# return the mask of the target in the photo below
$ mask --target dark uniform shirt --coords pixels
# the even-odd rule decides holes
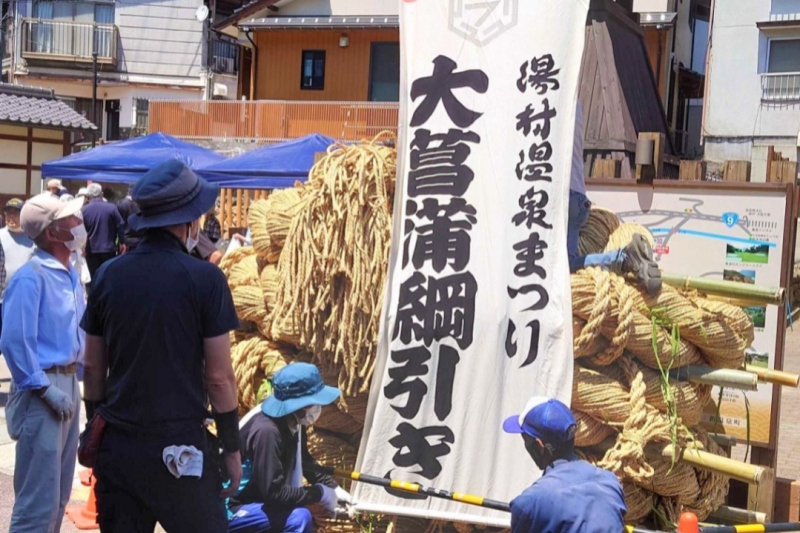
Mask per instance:
[[[240,431],[240,446],[243,463],[243,481],[237,494],[230,502],[230,510],[234,512],[242,505],[253,503],[264,503],[268,509],[287,510],[317,503],[321,500],[322,492],[319,487],[293,487],[289,485],[292,473],[295,467],[297,450],[297,435],[291,432],[285,418],[274,419],[258,412]],[[313,484],[320,483],[334,489],[338,486],[331,477],[304,469],[303,476]],[[306,430],[302,428],[301,458],[304,464],[315,463],[307,448]]]
[[[110,424],[130,430],[163,434],[195,427],[208,417],[207,394],[204,383],[204,339],[226,334],[239,326],[227,280],[218,267],[190,256],[177,238],[165,230],[150,230],[134,252],[119,257],[102,265],[94,282],[82,326],[88,334],[103,337],[107,348],[109,369],[106,400],[99,411]]]
[[[627,511],[621,486],[615,475],[575,457],[571,460],[559,459],[547,467],[542,477],[511,502],[511,533],[618,533],[624,530],[624,516]]]
[[[124,243],[124,232],[125,224],[116,206],[101,199],[95,199],[82,208],[84,222],[88,235],[86,250],[86,254],[103,254],[117,252],[117,242]]]

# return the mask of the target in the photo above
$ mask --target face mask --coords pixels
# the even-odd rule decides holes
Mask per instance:
[[[320,417],[322,408],[318,405],[313,405],[306,408],[303,417],[298,419],[298,424],[305,426],[310,426],[314,424],[318,419]]]
[[[199,223],[197,226],[196,238],[191,236],[192,230],[194,223],[190,224],[185,245],[186,245],[187,251],[192,252],[199,242]]]
[[[73,252],[81,250],[84,246],[86,242],[87,238],[87,232],[82,222],[80,225],[74,227],[69,230],[73,237],[73,240],[65,242],[63,243],[69,250]]]

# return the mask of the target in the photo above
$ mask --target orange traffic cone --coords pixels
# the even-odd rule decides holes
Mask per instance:
[[[85,506],[78,505],[68,506],[66,510],[66,515],[75,525],[78,530],[87,530],[100,529],[97,520],[98,516],[96,503],[95,488],[96,479],[92,474],[92,470],[88,470],[88,480],[83,471],[80,475],[81,483],[90,486],[90,490],[88,500]]]
[[[697,517],[694,513],[686,512],[680,515],[677,531],[677,533],[699,533],[699,522]]]

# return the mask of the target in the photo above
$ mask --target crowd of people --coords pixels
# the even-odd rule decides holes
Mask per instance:
[[[353,515],[354,499],[331,478],[314,471],[305,430],[316,422],[323,407],[337,400],[340,390],[324,384],[316,367],[305,363],[290,364],[272,378],[272,395],[239,421],[236,382],[231,362],[230,332],[240,327],[227,281],[219,268],[222,229],[214,211],[219,191],[179,161],[167,161],[146,173],[117,205],[106,200],[99,184],[90,184],[72,197],[58,180],[48,182],[48,192],[26,200],[10,199],[2,209],[6,225],[0,232],[0,348],[13,377],[6,413],[9,434],[17,443],[11,533],[58,533],[71,492],[77,457],[94,471],[100,531],[104,533],[151,533],[159,522],[167,532],[311,533],[314,524],[308,506],[319,505],[329,513]],[[619,533],[624,527],[625,502],[616,477],[579,459],[574,452],[575,421],[568,407],[555,399],[534,397],[520,414],[505,420],[504,431],[522,435],[522,444],[544,476],[510,504],[512,533],[555,532]],[[569,206],[568,250],[571,270],[598,265],[636,278],[648,292],[658,292],[662,283],[648,243],[642,238],[623,249],[590,257],[578,255],[578,235],[591,205],[585,195],[581,146],[574,164]],[[88,422],[82,433],[79,422],[82,405]],[[214,420],[215,438],[207,431],[209,419]],[[88,279],[80,275],[85,263]]]

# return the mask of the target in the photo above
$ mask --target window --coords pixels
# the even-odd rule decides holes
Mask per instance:
[[[399,102],[400,55],[399,43],[392,42],[390,43],[372,43],[371,50],[369,100],[377,102]]]
[[[135,111],[133,131],[131,133],[131,137],[147,135],[149,127],[149,99],[136,98],[133,102]]]
[[[769,54],[767,67],[768,73],[800,73],[800,39],[771,39],[769,45]]]
[[[34,22],[32,28],[32,52],[85,57],[90,57],[94,49],[100,57],[112,57],[114,38],[115,6],[114,2],[92,2],[36,1],[33,7],[33,17],[39,21]],[[91,23],[98,23],[96,27],[92,28]]]
[[[324,90],[325,67],[326,51],[302,51],[301,79],[301,90]]]

